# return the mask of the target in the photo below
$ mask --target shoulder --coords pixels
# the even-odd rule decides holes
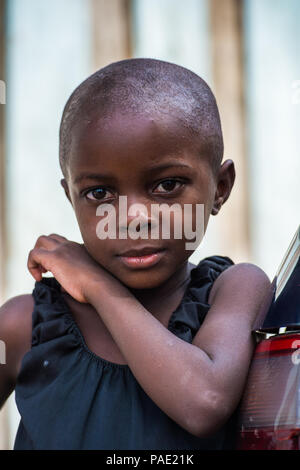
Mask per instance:
[[[24,294],[12,298],[6,301],[0,308],[0,339],[4,342],[6,351],[6,372],[13,377],[17,377],[20,367],[21,361],[24,355],[31,347],[32,323],[32,314],[34,307],[34,300],[32,294]]]
[[[212,305],[216,298],[217,294],[222,294],[223,296],[227,293],[231,293],[233,296],[233,292],[251,292],[253,295],[253,289],[259,296],[264,296],[265,292],[269,290],[271,285],[271,281],[265,272],[258,266],[252,263],[238,263],[231,266],[222,271],[214,282],[210,291],[208,303]]]
[[[0,309],[0,325],[1,331],[12,332],[17,336],[22,333],[23,327],[29,327],[29,322],[31,328],[31,316],[34,306],[34,300],[32,294],[24,294],[13,297],[5,302]]]
[[[236,310],[239,305],[245,311],[249,311],[254,318],[256,313],[267,295],[268,295],[271,287],[271,281],[265,272],[258,266],[251,263],[244,262],[230,266],[221,273],[214,282],[209,295],[209,304],[212,306],[218,304],[223,304],[224,309],[235,306]]]

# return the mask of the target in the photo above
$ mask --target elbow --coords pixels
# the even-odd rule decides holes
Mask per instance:
[[[230,417],[231,411],[226,403],[224,396],[214,392],[207,391],[202,396],[201,403],[196,406],[187,416],[186,424],[185,428],[193,435],[202,438],[210,437],[220,430],[220,429],[227,421]]]

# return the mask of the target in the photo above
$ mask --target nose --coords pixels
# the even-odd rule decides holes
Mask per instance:
[[[152,217],[151,210],[151,203],[144,198],[131,196],[120,196],[119,205],[119,233],[135,232],[139,232],[144,231],[148,234],[149,229],[156,227],[157,221]]]

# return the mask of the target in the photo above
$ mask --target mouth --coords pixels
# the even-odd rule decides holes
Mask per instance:
[[[152,266],[158,263],[162,258],[166,250],[157,248],[148,247],[138,250],[130,250],[119,255],[121,260],[126,266],[134,268],[144,268]]]

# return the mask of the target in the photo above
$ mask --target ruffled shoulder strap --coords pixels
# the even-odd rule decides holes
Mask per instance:
[[[55,338],[64,336],[70,332],[71,323],[70,315],[70,311],[61,294],[59,282],[53,277],[43,277],[41,281],[36,281],[32,294],[35,302],[32,317],[32,346],[43,343]]]
[[[192,269],[190,274],[191,278],[180,304],[171,316],[168,329],[185,341],[192,342],[193,338],[202,324],[207,313],[210,307],[208,303],[209,293],[212,286],[217,277],[226,269],[235,263],[228,257],[215,255],[203,259],[196,267]]]

